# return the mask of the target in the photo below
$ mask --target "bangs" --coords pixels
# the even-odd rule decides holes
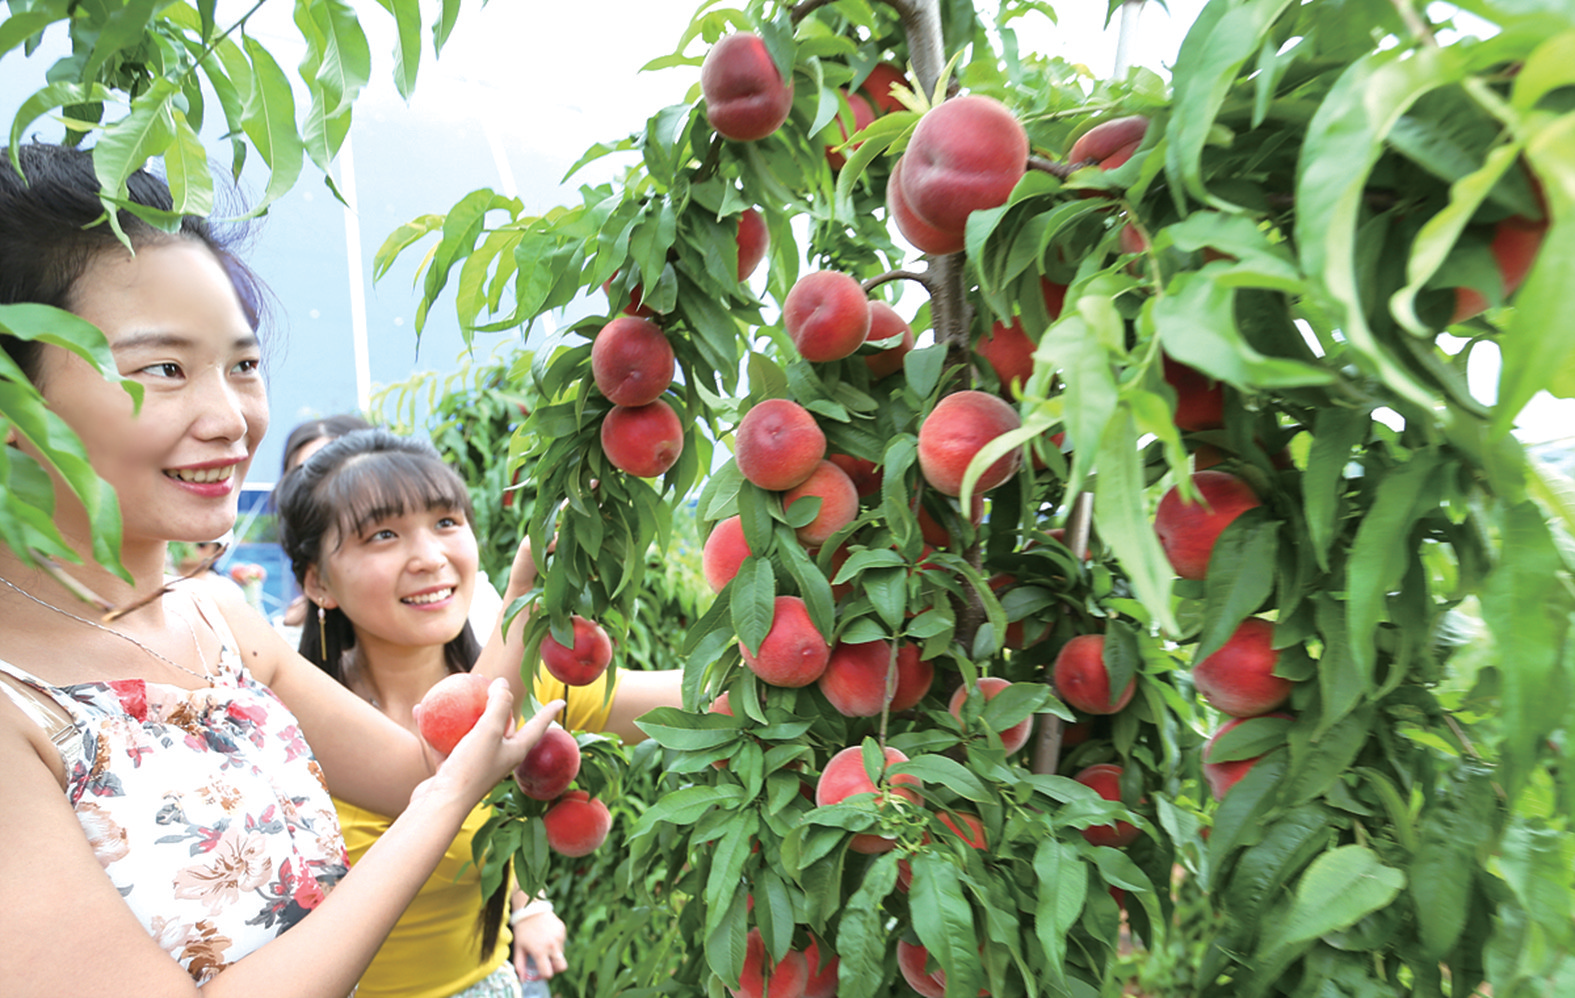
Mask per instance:
[[[473,509],[464,483],[454,471],[434,455],[396,451],[383,451],[357,456],[346,462],[323,486],[320,496],[325,508],[335,510],[334,519],[341,544],[344,538],[360,535],[375,523],[415,512],[443,509],[460,510],[473,529]]]

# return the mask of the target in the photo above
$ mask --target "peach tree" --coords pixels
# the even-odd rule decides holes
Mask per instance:
[[[718,598],[688,632],[684,706],[648,714],[642,727],[667,750],[667,792],[629,832],[636,864],[662,868],[691,946],[666,988],[779,994],[1032,994],[1099,994],[1116,954],[1123,912],[1140,939],[1164,931],[1173,863],[1200,881],[1221,917],[1194,980],[1197,994],[1472,994],[1555,994],[1570,985],[1570,492],[1507,434],[1534,392],[1570,395],[1575,350],[1557,322],[1574,239],[1560,222],[1573,194],[1568,15],[1504,4],[1470,4],[1492,31],[1482,40],[1407,4],[1252,1],[1204,6],[1167,80],[1143,70],[1109,82],[1021,50],[1012,26],[1038,5],[1006,3],[991,17],[954,3],[704,5],[656,70],[699,72],[692,102],[655,111],[643,132],[589,150],[580,165],[617,153],[634,162],[618,183],[582,186],[579,202],[537,217],[487,190],[389,240],[385,260],[434,232],[426,305],[452,284],[462,325],[508,329],[588,295],[605,303],[538,351],[520,389],[535,399],[513,449],[543,498],[529,529],[559,543],[536,598],[535,640],[580,612],[618,629],[638,594],[645,547],[664,543],[669,508],[692,497],[709,531],[704,566]],[[1481,400],[1467,367],[1495,354],[1497,397]]]

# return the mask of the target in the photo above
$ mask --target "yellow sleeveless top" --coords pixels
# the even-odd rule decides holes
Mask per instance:
[[[472,861],[472,840],[489,815],[486,808],[478,805],[467,817],[460,832],[437,867],[396,924],[361,979],[356,998],[447,998],[481,981],[511,959],[512,937],[505,919],[495,948],[485,961],[479,960],[480,918],[486,900],[481,891],[479,870]],[[539,702],[561,697],[568,702],[560,719],[569,730],[601,730],[610,711],[605,675],[585,687],[567,687],[542,670],[532,689]],[[352,866],[388,828],[392,819],[334,798],[344,838]]]

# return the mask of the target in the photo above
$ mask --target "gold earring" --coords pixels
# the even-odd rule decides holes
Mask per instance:
[[[320,636],[320,653],[324,662],[327,662],[328,656],[326,636],[326,613],[322,604],[318,604],[317,609],[317,614]]]

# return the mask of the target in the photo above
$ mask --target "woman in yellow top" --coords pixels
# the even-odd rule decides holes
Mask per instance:
[[[379,429],[354,432],[329,444],[281,481],[276,497],[283,544],[303,593],[316,605],[302,632],[301,653],[398,723],[414,730],[413,708],[433,684],[452,672],[468,671],[479,647],[466,619],[477,585],[478,552],[465,485],[429,445]],[[508,884],[489,900],[482,897],[470,843],[487,814],[478,806],[362,977],[359,998],[485,998],[520,995],[520,980],[535,970],[545,979],[564,969],[565,929],[545,902],[532,902]],[[569,727],[610,730],[632,740],[641,736],[632,720],[654,706],[678,701],[677,671],[658,673],[621,673],[615,696],[608,700],[603,683],[572,690],[564,720]],[[352,865],[387,828],[388,818],[336,800]],[[527,543],[522,545],[509,575],[511,592],[531,589],[537,569]],[[512,932],[503,915],[510,893],[516,910]],[[553,695],[551,679],[536,686],[537,697]]]

